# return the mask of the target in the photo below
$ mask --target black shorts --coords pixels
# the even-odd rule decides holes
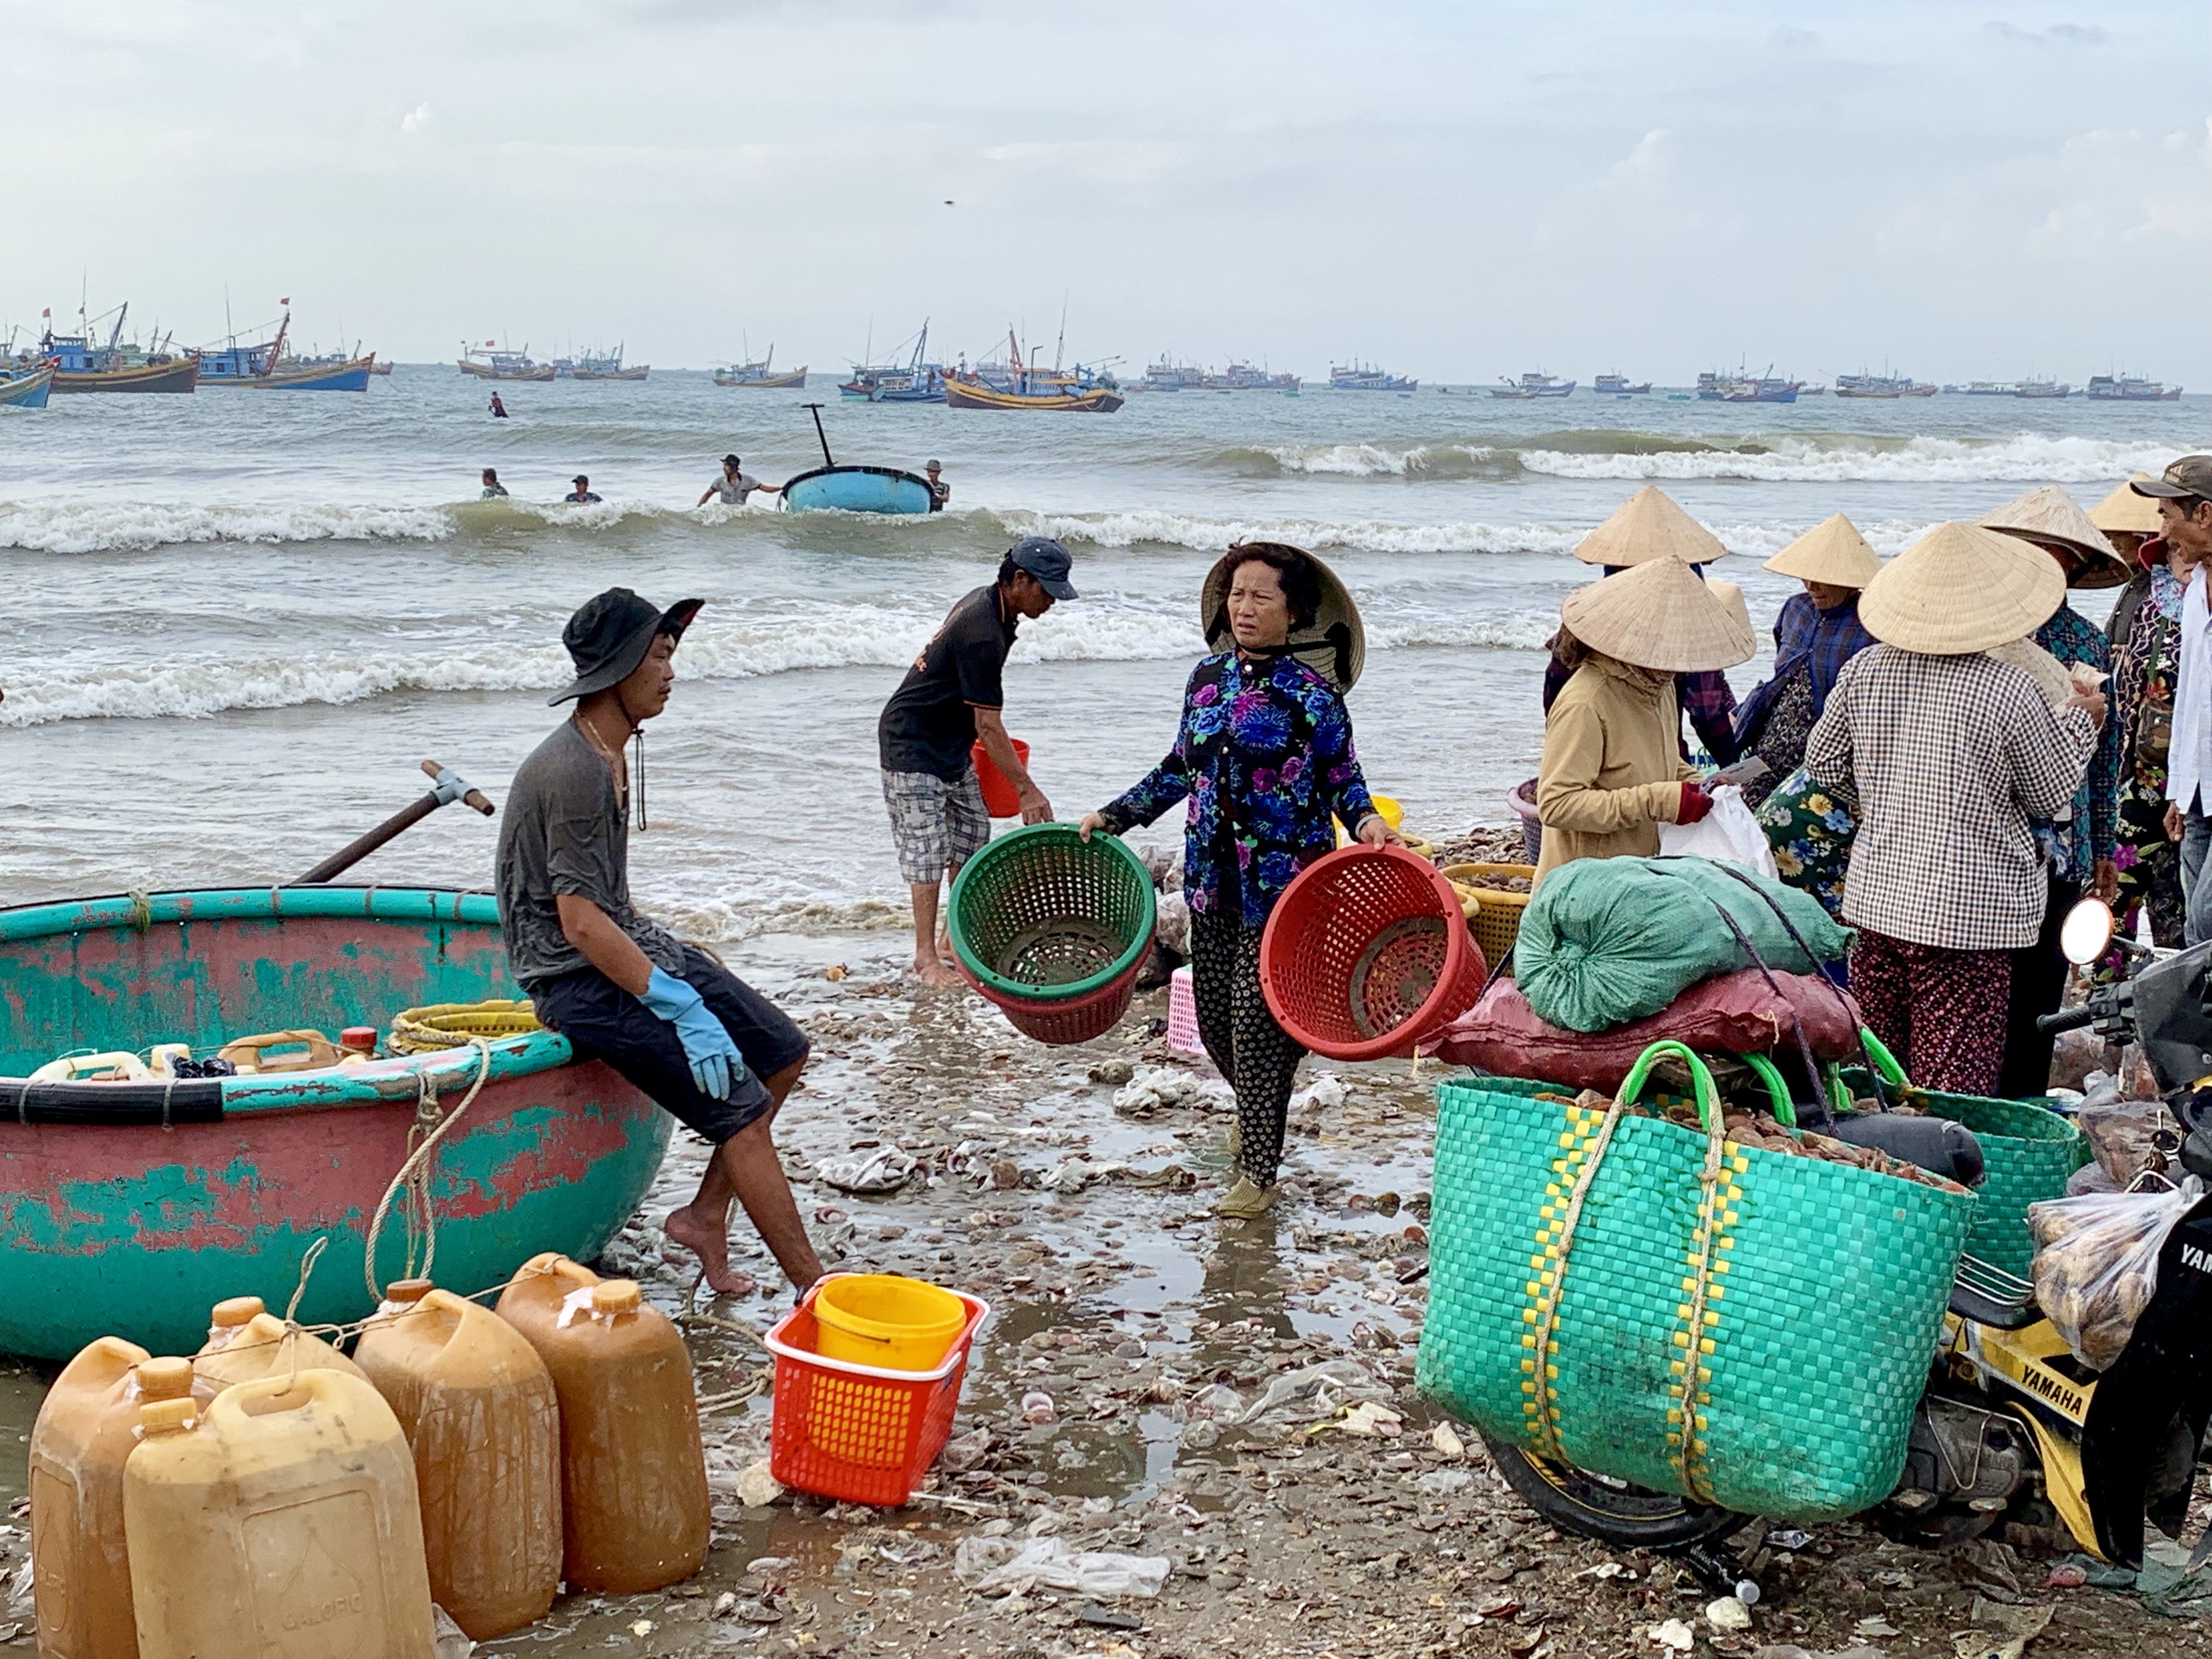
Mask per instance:
[[[601,1060],[710,1143],[720,1146],[769,1110],[774,1103],[762,1080],[807,1056],[811,1044],[794,1021],[705,953],[687,945],[683,978],[701,994],[706,1005],[726,1028],[745,1063],[747,1075],[733,1079],[728,1100],[716,1100],[697,1089],[675,1028],[593,968],[539,982],[532,989],[537,1016],[543,1024],[569,1039],[580,1057]]]

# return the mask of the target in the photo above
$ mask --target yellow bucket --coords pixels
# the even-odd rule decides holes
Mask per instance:
[[[925,1282],[894,1275],[849,1275],[826,1283],[811,1304],[818,1328],[817,1350],[823,1357],[892,1370],[926,1371],[935,1370],[969,1320],[968,1305],[951,1292]]]

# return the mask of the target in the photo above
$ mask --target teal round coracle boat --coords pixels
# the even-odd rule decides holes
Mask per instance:
[[[404,1008],[514,996],[493,897],[453,891],[308,886],[117,896],[0,910],[0,1352],[64,1358],[100,1334],[120,1334],[160,1352],[192,1353],[204,1340],[214,1301],[256,1294],[280,1312],[292,1296],[307,1250],[327,1238],[297,1315],[305,1322],[349,1322],[373,1311],[363,1261],[372,1214],[403,1164],[426,1091],[449,1114],[483,1070],[482,1090],[437,1147],[429,1177],[438,1282],[465,1292],[498,1284],[540,1250],[592,1261],[645,1196],[668,1145],[672,1120],[602,1062],[577,1060],[566,1038],[545,1030],[490,1042],[489,1064],[476,1046],[320,1071],[162,1082],[29,1081],[29,1073],[65,1053],[132,1050],[173,1040],[204,1052],[250,1033],[386,1025]],[[379,1239],[379,1282],[401,1272],[405,1229],[393,1215]]]
[[[933,497],[927,481],[908,471],[881,466],[832,465],[792,477],[783,486],[782,495],[787,510],[797,512],[830,509],[896,515],[925,514],[931,510]]]

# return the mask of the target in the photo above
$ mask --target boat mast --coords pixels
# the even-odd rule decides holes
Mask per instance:
[[[824,458],[825,466],[836,466],[830,453],[823,428],[820,411],[823,406],[819,402],[802,405],[812,412],[812,416]]]

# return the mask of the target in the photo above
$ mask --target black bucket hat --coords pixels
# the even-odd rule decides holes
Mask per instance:
[[[635,671],[644,660],[654,639],[664,633],[679,639],[706,601],[698,598],[680,600],[663,612],[628,588],[613,587],[592,598],[574,613],[563,629],[562,640],[576,667],[574,682],[549,699],[553,706],[613,687]]]

